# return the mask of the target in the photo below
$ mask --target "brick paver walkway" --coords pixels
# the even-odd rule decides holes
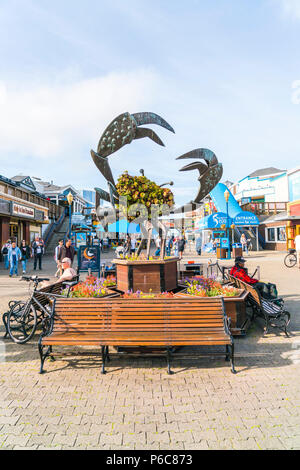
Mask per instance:
[[[201,449],[300,449],[300,291],[300,271],[295,268],[289,270],[283,266],[283,254],[273,253],[252,254],[247,265],[251,268],[261,264],[262,280],[270,280],[276,283],[292,316],[291,329],[294,335],[288,339],[282,334],[262,338],[262,329],[254,324],[246,337],[236,339],[236,366],[238,374],[233,376],[228,365],[222,358],[201,358],[196,361],[174,361],[175,374],[168,377],[164,358],[147,359],[123,358],[113,360],[109,367],[109,373],[103,377],[100,372],[100,357],[76,356],[75,349],[69,349],[70,357],[63,356],[54,362],[46,362],[47,374],[39,375],[39,358],[36,344],[38,335],[29,344],[17,345],[8,340],[0,339],[0,449],[70,449]],[[15,278],[9,279],[5,271],[0,271],[1,312],[5,311],[8,300],[19,297],[26,298],[27,285]],[[49,259],[45,264],[45,272],[54,272],[53,260]],[[3,337],[3,326],[1,322],[0,333]]]

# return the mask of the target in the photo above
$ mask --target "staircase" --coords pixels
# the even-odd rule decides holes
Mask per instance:
[[[62,222],[62,223],[55,228],[54,229],[47,243],[46,244],[45,254],[54,256],[55,249],[58,244],[59,239],[64,239],[65,236],[68,231],[69,227],[69,218],[65,216]]]
[[[240,243],[240,239],[243,232],[248,240],[249,239],[250,239],[252,244],[253,250],[256,250],[256,235],[255,231],[252,228],[248,229],[243,228],[245,227],[240,228],[236,227],[234,231],[234,241],[238,243]],[[258,240],[260,248],[260,249],[264,249],[264,241],[260,235],[259,233],[258,235]]]

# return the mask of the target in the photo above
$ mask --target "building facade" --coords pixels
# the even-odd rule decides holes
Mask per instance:
[[[259,170],[244,178],[230,187],[232,192],[239,203],[244,210],[251,211],[258,215],[260,222],[259,233],[264,242],[264,249],[285,251],[289,248],[294,248],[294,239],[296,235],[300,234],[300,166],[289,170],[281,170],[274,168],[267,168]]]
[[[71,185],[59,186],[52,183],[54,182],[45,182],[38,178],[32,177],[34,184],[38,187],[40,192],[44,194],[51,202],[59,206],[64,207],[67,214],[68,208],[67,195],[71,192],[73,196],[72,208],[72,213],[82,213],[83,209],[86,208],[89,202],[82,196],[81,192],[77,190]]]
[[[33,240],[35,236],[42,236],[42,227],[59,218],[61,213],[60,208],[54,204],[38,191],[32,180],[29,176],[17,176],[10,179],[0,175],[0,236],[1,246],[9,239],[14,239],[19,245],[23,238],[29,243]]]

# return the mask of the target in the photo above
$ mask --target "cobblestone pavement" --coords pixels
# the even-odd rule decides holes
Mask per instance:
[[[167,376],[164,358],[116,358],[112,360],[108,375],[102,376],[100,372],[100,356],[76,356],[76,350],[68,349],[73,356],[62,356],[55,361],[46,363],[47,374],[39,375],[39,360],[37,348],[37,335],[29,344],[17,345],[6,339],[2,340],[4,328],[0,323],[0,449],[7,449],[163,449],[300,449],[300,323],[299,319],[300,297],[300,271],[296,268],[288,269],[283,266],[283,254],[270,252],[250,254],[248,265],[251,269],[260,264],[262,280],[269,280],[276,283],[292,315],[291,338],[272,333],[266,338],[262,338],[262,329],[257,323],[252,326],[246,337],[235,339],[237,375],[232,375],[228,364],[221,358],[201,358],[194,360],[174,361],[174,376]],[[0,302],[1,312],[5,311],[9,300],[13,298],[26,298],[28,285],[15,278],[8,278],[3,269],[0,273]],[[53,260],[49,259],[44,262],[44,274],[55,270]],[[68,348],[59,348],[65,352]]]

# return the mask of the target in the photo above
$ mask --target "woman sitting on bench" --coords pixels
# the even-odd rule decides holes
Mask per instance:
[[[260,293],[263,298],[268,299],[272,299],[277,298],[278,294],[277,293],[277,289],[275,284],[261,282],[248,275],[248,271],[245,267],[246,260],[241,257],[235,257],[235,264],[230,271],[230,275],[237,278],[246,283],[250,285],[254,288]]]

